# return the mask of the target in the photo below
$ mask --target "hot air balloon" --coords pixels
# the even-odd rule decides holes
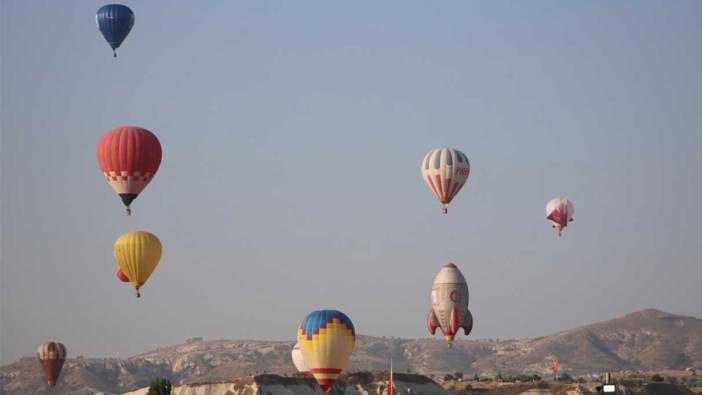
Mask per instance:
[[[305,363],[303,355],[298,343],[296,343],[292,350],[291,354],[293,363],[296,368],[298,372],[303,373],[306,377],[311,375]]]
[[[330,392],[337,378],[354,350],[355,342],[355,330],[352,322],[344,313],[334,310],[319,310],[311,313],[303,320],[298,330],[297,339],[307,366],[321,388],[326,393]]]
[[[47,342],[38,346],[37,351],[37,358],[43,369],[48,386],[51,388],[55,386],[66,358],[66,349],[64,345],[57,342]]]
[[[449,204],[466,182],[470,173],[470,164],[466,155],[457,149],[451,148],[439,148],[433,150],[426,154],[422,162],[421,169],[421,175],[429,188],[443,205],[443,214],[447,213]]]
[[[134,24],[134,14],[131,9],[126,6],[119,4],[109,4],[102,7],[97,11],[96,18],[96,22],[99,29],[106,40],[113,50],[113,56],[116,57],[116,51],[127,36],[131,30]]]
[[[428,329],[431,334],[435,334],[437,328],[440,328],[449,347],[459,329],[462,327],[466,336],[472,331],[473,323],[472,315],[468,309],[469,297],[469,291],[465,278],[455,264],[450,263],[442,267],[434,281],[431,294],[432,308],[428,313],[427,322]]]
[[[127,216],[131,214],[130,204],[142,191],[148,184],[156,173],[160,165],[162,154],[161,146],[157,137],[151,132],[143,128],[132,126],[112,128],[102,136],[97,146],[97,161],[107,181],[118,194],[126,207]]]
[[[129,278],[127,277],[121,269],[122,268],[118,268],[116,275],[117,279],[122,282],[130,282]]]
[[[547,203],[546,208],[547,219],[552,222],[552,227],[558,231],[559,236],[561,236],[562,232],[569,222],[573,221],[574,208],[572,202],[565,198],[559,197],[551,200]]]
[[[133,231],[121,235],[116,241],[114,245],[114,256],[118,264],[120,269],[127,277],[136,291],[136,296],[140,297],[139,290],[144,284],[153,272],[158,264],[162,253],[162,246],[160,240],[154,235],[148,232],[140,231]]]

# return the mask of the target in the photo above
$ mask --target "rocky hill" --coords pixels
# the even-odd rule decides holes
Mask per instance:
[[[606,371],[702,368],[702,319],[675,315],[651,309],[636,312],[619,318],[537,338],[499,341],[477,340],[457,340],[450,350],[441,339],[406,339],[359,336],[356,349],[345,371],[352,372],[387,369],[389,358],[393,359],[396,371],[421,373],[427,375],[463,371],[468,375],[533,374],[548,375],[548,361],[558,357],[561,370],[575,376]],[[189,339],[186,343],[162,348],[126,359],[68,359],[54,394],[85,394],[91,392],[125,393],[145,386],[155,377],[168,377],[176,384],[231,381],[236,378],[271,373],[283,375],[295,373],[289,357],[293,342]],[[0,368],[0,394],[41,394],[44,387],[41,370],[32,356]]]

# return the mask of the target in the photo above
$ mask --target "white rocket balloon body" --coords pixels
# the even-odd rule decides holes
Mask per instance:
[[[443,267],[437,275],[433,283],[431,295],[432,309],[429,311],[427,319],[427,326],[430,333],[435,334],[437,328],[440,328],[449,346],[460,329],[464,330],[465,336],[471,333],[473,325],[473,319],[468,307],[469,299],[469,291],[465,278],[455,264],[449,263]]]

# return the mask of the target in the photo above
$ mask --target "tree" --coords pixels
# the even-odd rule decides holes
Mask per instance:
[[[452,374],[449,374],[445,375],[443,379],[445,380],[443,381],[452,381],[454,380],[454,376],[450,375]]]
[[[455,372],[454,375],[455,378],[460,381],[461,380],[463,379],[463,372],[457,371],[459,372]]]
[[[651,378],[651,381],[654,382],[663,382],[664,380],[664,378],[658,374],[654,374]]]
[[[151,382],[147,395],[171,395],[171,384],[169,380],[165,379],[157,379]]]

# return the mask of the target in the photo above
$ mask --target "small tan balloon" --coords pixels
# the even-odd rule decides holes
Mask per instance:
[[[54,387],[60,375],[61,370],[66,358],[66,348],[62,343],[54,342],[47,342],[38,346],[37,351],[37,358],[43,369],[47,383],[50,388]]]

